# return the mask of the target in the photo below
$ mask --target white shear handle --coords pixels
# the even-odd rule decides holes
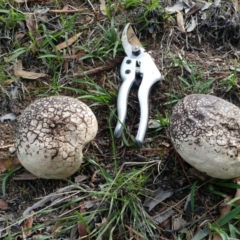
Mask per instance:
[[[125,121],[127,113],[127,105],[129,93],[132,86],[135,80],[135,61],[132,60],[127,57],[125,57],[121,66],[120,73],[121,77],[123,81],[122,85],[120,87],[118,94],[117,104],[118,120],[114,133],[114,136],[118,138],[122,135],[125,123]]]
[[[161,76],[159,71],[156,71],[156,74],[154,74],[150,77],[147,73],[145,76],[143,76],[142,82],[139,88],[138,94],[138,98],[140,107],[140,119],[138,131],[135,139],[138,146],[141,147],[144,141],[144,140],[148,126],[149,114],[149,96],[151,89],[151,88],[156,82],[160,81]],[[145,79],[148,78],[150,79]]]
[[[141,147],[144,141],[144,140],[148,126],[149,108],[149,96],[151,89],[152,85],[147,84],[143,84],[147,81],[145,80],[146,81],[142,81],[142,83],[139,88],[138,93],[138,99],[140,107],[140,120],[138,128],[137,135],[135,139],[138,146]],[[159,79],[155,79],[155,82],[153,82],[153,84],[156,82],[160,80]]]

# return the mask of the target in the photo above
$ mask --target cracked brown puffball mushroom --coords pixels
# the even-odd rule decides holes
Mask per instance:
[[[48,97],[37,100],[23,111],[18,120],[15,136],[15,143],[18,159],[27,170],[38,177],[50,179],[63,179],[75,173],[81,165],[83,156],[82,151],[85,145],[95,138],[98,128],[98,124],[95,116],[91,110],[87,105],[76,99],[64,96],[55,96],[53,97]]]
[[[207,174],[212,177],[223,179],[228,179],[238,177],[240,176],[240,109],[236,106],[220,98],[208,95],[200,94],[194,94],[185,97],[177,103],[173,110],[170,122],[170,130],[171,138],[175,148],[182,158],[198,170]]]

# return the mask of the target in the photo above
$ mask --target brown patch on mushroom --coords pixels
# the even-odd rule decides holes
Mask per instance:
[[[87,105],[76,99],[64,96],[55,96],[53,97],[41,98],[26,108],[18,120],[15,137],[15,144],[19,160],[26,169],[33,174],[41,178],[58,179],[63,179],[75,173],[79,168],[82,162],[82,150],[85,145],[95,138],[98,128],[96,117]]]
[[[207,173],[210,176],[217,178],[228,179],[240,176],[240,109],[234,105],[222,99],[210,95],[198,94],[193,94],[186,97],[177,103],[173,110],[170,122],[170,130],[172,141],[177,151],[183,159],[200,171]]]

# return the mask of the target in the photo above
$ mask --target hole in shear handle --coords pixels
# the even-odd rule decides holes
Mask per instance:
[[[131,69],[130,71],[129,69],[125,71],[126,74],[130,74],[131,73]]]

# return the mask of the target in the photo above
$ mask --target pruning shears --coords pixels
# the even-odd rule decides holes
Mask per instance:
[[[138,92],[138,97],[140,108],[140,119],[139,126],[135,140],[138,146],[141,147],[144,141],[145,136],[148,124],[149,112],[149,104],[148,100],[150,91],[152,86],[157,82],[161,80],[161,74],[154,62],[151,56],[145,50],[137,38],[131,27],[129,23],[125,27],[122,34],[122,44],[124,49],[127,56],[125,57],[121,65],[120,72],[121,78],[123,82],[119,89],[117,103],[118,121],[114,133],[115,137],[119,138],[122,135],[125,123],[127,112],[127,105],[129,93],[131,88],[134,83],[140,84]]]

